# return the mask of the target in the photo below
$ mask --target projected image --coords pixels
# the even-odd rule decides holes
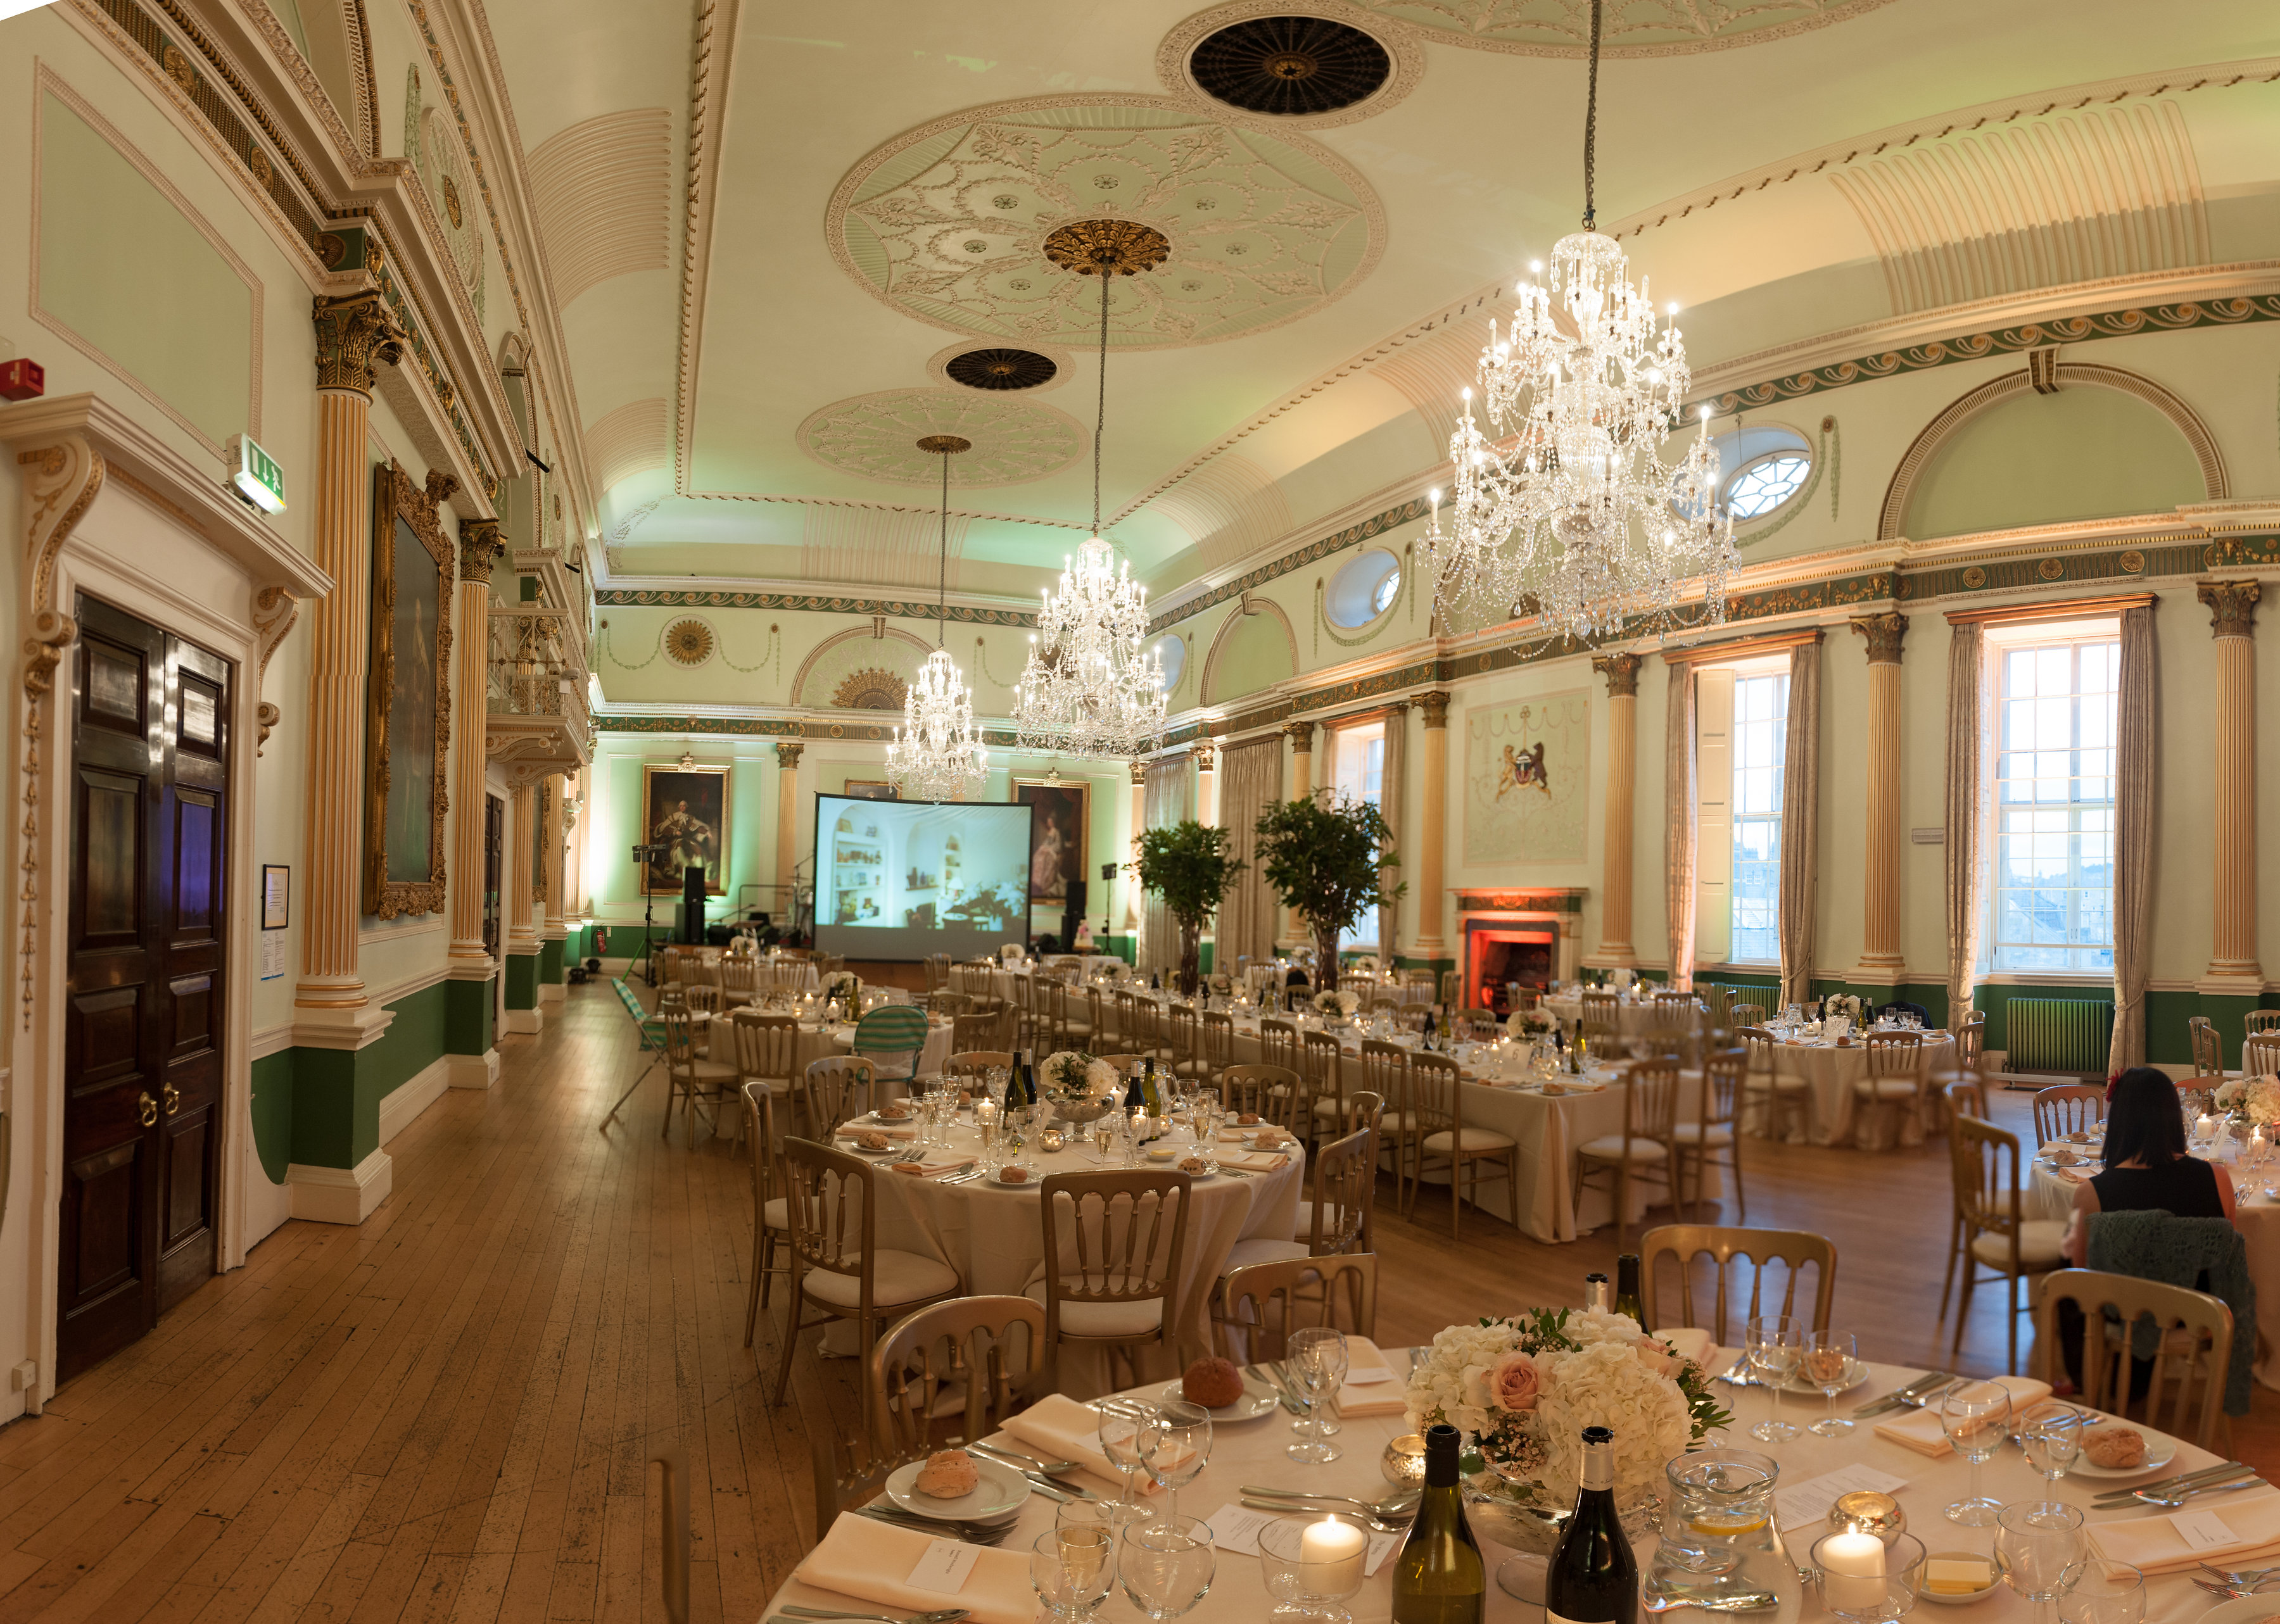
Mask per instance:
[[[905,804],[826,796],[817,798],[817,945],[820,951],[870,960],[916,959],[938,951],[962,957],[993,951],[1003,942],[1027,942],[1031,810],[1023,805]]]

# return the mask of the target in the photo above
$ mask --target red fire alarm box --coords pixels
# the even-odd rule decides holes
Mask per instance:
[[[36,363],[24,357],[0,362],[0,397],[12,402],[19,402],[41,396],[44,389],[44,370]]]

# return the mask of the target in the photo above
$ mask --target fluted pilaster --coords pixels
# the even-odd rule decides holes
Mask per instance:
[[[797,768],[805,746],[801,743],[783,742],[774,745],[779,767],[776,860],[778,915],[775,923],[788,931],[797,912],[796,866],[797,823]]]
[[[1856,980],[1873,985],[1895,985],[1906,976],[1901,942],[1902,805],[1900,740],[1902,644],[1908,623],[1906,615],[1893,612],[1855,619],[1851,624],[1868,641],[1868,685],[1866,839],[1863,866],[1863,947]]]
[[[1451,696],[1435,690],[1418,697],[1423,718],[1423,758],[1421,805],[1416,843],[1418,885],[1418,932],[1413,957],[1437,961],[1449,956],[1443,933],[1445,905],[1444,837],[1445,832],[1448,762],[1448,708]]]
[[[2215,804],[2212,949],[2207,982],[2239,982],[2241,996],[2260,996],[2262,982],[2256,928],[2254,612],[2261,592],[2257,581],[2199,582],[2196,595],[2211,611],[2217,671],[2212,716]]]
[[[511,826],[507,833],[508,952],[535,955],[540,950],[535,905],[535,837],[534,825],[537,813],[536,785],[526,780],[516,784],[512,793]]]
[[[454,601],[454,735],[451,767],[453,823],[451,957],[474,968],[491,964],[482,943],[485,779],[487,744],[489,580],[502,546],[497,520],[466,520],[460,527],[458,581]]]
[[[1607,790],[1603,837],[1603,870],[1600,904],[1600,942],[1595,962],[1607,966],[1635,965],[1637,954],[1632,942],[1637,679],[1643,661],[1639,656],[1627,653],[1593,658],[1592,666],[1606,677],[1608,698]]]

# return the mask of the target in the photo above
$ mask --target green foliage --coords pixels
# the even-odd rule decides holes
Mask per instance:
[[[1227,852],[1225,828],[1187,820],[1171,826],[1144,830],[1139,838],[1137,877],[1144,891],[1159,896],[1175,922],[1185,931],[1199,930],[1217,910],[1228,889],[1249,865]]]
[[[1256,825],[1257,850],[1267,880],[1286,905],[1298,912],[1321,937],[1352,928],[1367,911],[1389,904],[1406,892],[1406,885],[1387,885],[1385,871],[1398,865],[1392,834],[1375,804],[1349,798],[1333,802],[1324,797],[1273,803]]]

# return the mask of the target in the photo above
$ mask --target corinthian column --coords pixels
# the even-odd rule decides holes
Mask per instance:
[[[1444,844],[1448,766],[1447,721],[1450,695],[1435,690],[1419,697],[1424,731],[1421,807],[1417,837],[1418,906],[1418,935],[1413,944],[1413,957],[1438,966],[1449,956],[1443,933],[1444,909]]]
[[[1207,827],[1217,822],[1217,799],[1214,744],[1208,739],[1199,739],[1191,747],[1197,774],[1197,821]]]
[[[1129,762],[1131,837],[1128,849],[1128,863],[1136,865],[1139,858],[1139,841],[1144,827],[1146,766],[1144,762],[1136,759]],[[1142,962],[1139,950],[1144,901],[1136,872],[1127,889],[1126,929],[1134,937],[1135,950],[1131,961],[1136,966]]]
[[[1637,961],[1632,938],[1637,674],[1643,663],[1640,656],[1627,653],[1593,658],[1591,666],[1606,677],[1608,699],[1607,788],[1603,841],[1603,880],[1600,906],[1600,944],[1592,963],[1601,966],[1633,966]]]
[[[499,968],[481,941],[484,897],[489,580],[502,545],[498,520],[477,519],[462,521],[459,532],[459,571],[454,602],[454,681],[451,801],[453,819],[450,898],[452,931],[446,994],[446,1048],[450,1054],[449,1077],[454,1088],[486,1088],[497,1081],[500,1063],[495,1043],[491,983]]]
[[[1851,625],[1866,639],[1868,677],[1867,800],[1862,953],[1852,979],[1873,987],[1897,987],[1906,976],[1901,944],[1901,892],[1902,812],[1900,731],[1902,643],[1909,622],[1897,611],[1853,619]]]
[[[366,436],[375,366],[398,361],[404,338],[378,291],[314,300],[319,414],[312,525],[315,560],[335,584],[312,607],[306,838],[301,972],[294,998],[301,1023],[349,1028],[385,1027],[378,1011],[366,1014],[368,1002],[358,964],[365,719],[366,699],[372,478]]]
[[[2211,957],[2202,992],[2255,999],[2262,991],[2256,927],[2255,758],[2253,615],[2261,592],[2258,581],[2246,580],[2199,582],[2197,596],[2211,611],[2217,673],[2213,707],[2215,823],[2212,858],[2214,911]]]
[[[539,882],[545,897],[540,965],[540,998],[543,1003],[558,1003],[566,997],[564,943],[566,940],[564,846],[565,804],[569,780],[560,774],[544,780],[541,814],[542,869]]]
[[[1313,791],[1312,750],[1316,724],[1308,720],[1287,723],[1283,729],[1291,745],[1289,798],[1295,801],[1309,797]],[[1283,936],[1294,943],[1306,944],[1312,941],[1308,927],[1296,908],[1286,911]]]

